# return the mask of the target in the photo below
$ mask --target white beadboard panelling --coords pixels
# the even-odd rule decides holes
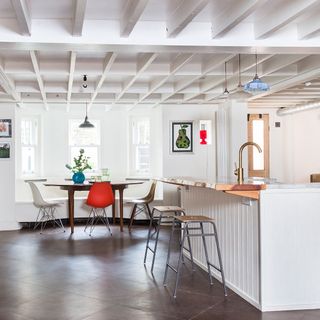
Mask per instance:
[[[257,307],[260,305],[259,298],[259,248],[258,201],[253,201],[251,206],[242,204],[241,197],[226,194],[222,192],[203,188],[191,187],[189,189],[183,188],[181,194],[182,205],[186,210],[187,214],[199,214],[208,216],[214,218],[216,222],[225,272],[226,280],[229,286]],[[205,258],[201,238],[191,238],[194,257],[198,264],[205,268],[206,265]],[[213,237],[207,241],[208,243],[209,259],[218,265],[218,259]],[[214,273],[220,280],[220,274],[214,271]]]

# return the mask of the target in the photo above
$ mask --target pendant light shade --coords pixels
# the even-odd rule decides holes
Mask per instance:
[[[241,101],[246,100],[252,96],[253,95],[248,92],[244,91],[244,87],[241,82],[241,62],[240,53],[238,56],[238,63],[239,81],[238,86],[234,92],[230,94],[230,98],[233,99]]]
[[[244,87],[244,89],[245,91],[254,93],[255,92],[260,92],[267,91],[270,89],[269,85],[261,80],[258,75],[257,68],[257,54],[255,55],[256,59],[256,73],[252,81],[248,82]]]
[[[85,117],[84,122],[79,125],[79,128],[94,128],[94,125],[93,124],[89,122],[87,114],[87,102],[86,104],[86,113]]]

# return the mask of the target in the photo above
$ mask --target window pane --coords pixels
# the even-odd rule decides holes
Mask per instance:
[[[21,143],[24,145],[33,145],[37,144],[37,124],[36,120],[32,120],[27,119],[29,120],[22,120],[21,123]]]
[[[252,122],[253,138],[253,142],[257,143],[261,148],[263,153],[259,153],[259,152],[254,146],[253,149],[253,170],[264,170],[264,121],[262,120],[253,120]]]
[[[22,173],[25,174],[31,174],[35,173],[35,148],[33,147],[22,147]]]
[[[135,169],[137,173],[141,173],[145,174],[150,172],[150,146],[148,145],[141,145],[136,147],[136,159],[135,164],[136,162],[136,167]]]
[[[88,157],[89,159],[89,163],[91,166],[93,171],[98,169],[98,147],[71,147],[71,166],[73,166],[73,159],[78,157],[80,153],[80,149],[84,149],[84,155]]]
[[[87,129],[83,128],[79,128],[79,126],[82,122],[82,120],[71,120],[70,123],[69,141],[70,145],[76,146],[91,145],[100,145],[99,125],[98,121],[89,121],[96,127]]]
[[[134,122],[133,123],[133,144],[149,144],[150,142],[150,123],[149,119],[142,119]]]

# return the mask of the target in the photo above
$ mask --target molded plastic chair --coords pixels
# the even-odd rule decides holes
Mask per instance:
[[[133,207],[131,213],[129,225],[128,227],[130,232],[132,227],[134,219],[137,215],[143,212],[146,212],[147,216],[152,220],[152,216],[151,211],[149,205],[154,199],[156,187],[156,180],[153,180],[149,191],[147,195],[144,197],[127,201],[127,203],[132,203]]]
[[[38,214],[34,228],[34,231],[41,224],[41,228],[40,233],[42,233],[44,228],[45,228],[48,221],[52,221],[54,225],[56,225],[60,227],[65,233],[65,230],[62,222],[60,218],[58,220],[54,215],[57,207],[61,204],[63,204],[64,203],[60,201],[48,200],[44,200],[38,187],[36,183],[32,181],[27,181],[31,189],[33,198],[33,203],[35,207],[39,208],[39,210]]]
[[[112,235],[109,222],[106,213],[105,208],[109,206],[114,204],[114,196],[112,188],[109,182],[95,182],[90,189],[86,203],[88,206],[92,207],[85,229],[85,231],[90,224],[90,236],[97,222],[100,221],[104,223],[108,229],[111,235]]]

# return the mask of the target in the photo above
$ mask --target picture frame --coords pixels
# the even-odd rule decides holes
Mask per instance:
[[[10,119],[0,119],[0,138],[11,138],[12,136],[12,120]]]
[[[0,142],[0,160],[3,159],[10,159],[11,155],[11,146],[9,142]]]
[[[171,124],[171,152],[174,153],[192,153],[193,151],[193,122],[191,121],[173,121]]]

